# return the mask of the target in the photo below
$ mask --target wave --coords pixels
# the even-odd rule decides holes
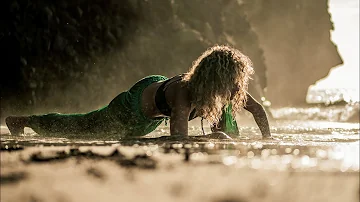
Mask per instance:
[[[344,122],[358,123],[360,115],[359,110],[359,89],[339,88],[331,88],[325,89],[310,87],[308,93],[306,97],[306,101],[308,105],[304,107],[292,107],[270,108],[271,114],[275,119],[286,120],[314,120]]]
[[[341,103],[355,103],[360,101],[359,96],[359,89],[341,88],[332,88],[324,89],[312,87],[310,87],[308,91],[308,93],[306,97],[306,102],[310,104],[322,104],[329,105]]]
[[[326,106],[322,105],[318,106],[302,107],[290,107],[274,108],[270,109],[272,115],[275,119],[298,120],[324,120],[328,121],[347,122],[355,122],[353,123],[359,122],[360,113],[359,110],[359,102],[352,102],[344,105],[336,105]]]

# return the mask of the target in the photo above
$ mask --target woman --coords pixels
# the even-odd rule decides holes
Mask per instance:
[[[210,123],[212,132],[222,131],[231,135],[238,135],[237,125],[234,118],[237,111],[243,108],[252,113],[256,122],[260,129],[263,137],[271,137],[268,121],[264,108],[247,92],[248,82],[253,71],[251,60],[238,50],[227,46],[214,46],[205,51],[193,64],[188,72],[169,79],[163,76],[155,75],[146,77],[137,82],[130,90],[123,92],[113,99],[110,104],[101,109],[84,114],[61,114],[55,113],[42,115],[20,116],[11,116],[6,118],[6,123],[12,135],[23,133],[24,127],[29,127],[39,134],[53,133],[70,134],[114,133],[120,136],[143,136],[154,130],[166,119],[170,117],[170,136],[188,136],[188,121],[198,117],[205,119]]]

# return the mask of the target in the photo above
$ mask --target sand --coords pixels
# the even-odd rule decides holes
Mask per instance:
[[[181,201],[238,202],[265,201],[317,201],[337,201],[355,202],[359,201],[359,169],[358,160],[359,142],[355,140],[334,143],[330,142],[314,144],[305,141],[293,143],[275,140],[268,141],[259,139],[243,139],[238,141],[216,140],[175,141],[163,140],[154,142],[151,138],[142,144],[134,144],[118,141],[72,141],[73,143],[58,141],[43,140],[37,137],[14,137],[6,134],[6,129],[2,128],[1,143],[1,202],[34,201],[58,202],[93,201],[154,201],[158,202]],[[30,144],[35,139],[36,143]]]

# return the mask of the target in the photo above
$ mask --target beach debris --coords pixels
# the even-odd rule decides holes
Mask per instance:
[[[55,161],[64,160],[73,157],[79,158],[94,159],[101,159],[114,161],[118,164],[124,167],[135,167],[145,169],[152,169],[156,168],[157,162],[152,156],[150,152],[146,152],[134,155],[125,155],[118,150],[118,148],[113,149],[109,152],[102,153],[93,151],[96,149],[88,149],[72,148],[68,150],[52,151],[38,151],[30,154],[29,158],[24,160],[25,163],[37,163]]]
[[[11,184],[20,182],[20,181],[25,179],[29,176],[28,175],[27,173],[23,171],[18,171],[20,172],[12,172],[5,174],[2,173],[0,177],[0,184],[3,185]]]
[[[86,172],[89,175],[101,180],[105,179],[105,176],[103,172],[98,169],[94,167],[91,167],[87,169]]]
[[[47,162],[56,160],[58,160],[56,161],[65,159],[69,156],[68,155],[65,151],[47,152],[43,151],[41,152],[37,152],[30,155],[29,161],[32,162]]]

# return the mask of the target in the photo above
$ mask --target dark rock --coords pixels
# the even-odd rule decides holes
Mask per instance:
[[[49,7],[45,7],[44,10],[44,11],[46,14],[48,20],[49,20],[53,17],[53,13]]]
[[[246,1],[244,10],[253,29],[257,34],[259,42],[264,52],[265,62],[267,69],[266,73],[267,81],[267,98],[271,101],[274,106],[295,105],[304,105],[308,86],[313,84],[318,80],[326,76],[331,68],[343,63],[336,47],[330,37],[330,30],[334,29],[328,9],[328,0],[313,1],[307,0],[300,1],[290,0],[271,0],[269,1]],[[280,74],[283,79],[278,79]]]
[[[249,91],[258,100],[263,96],[267,96],[269,101],[276,105],[304,103],[307,87],[327,74],[330,68],[342,63],[336,48],[330,39],[330,30],[334,28],[331,23],[326,0],[315,1],[307,0],[298,1],[292,0],[265,0],[251,1],[195,0],[175,1],[169,0],[147,1],[140,0],[108,1],[95,0],[91,2],[63,0],[59,1],[36,1],[12,0],[8,7],[9,12],[8,19],[2,27],[5,31],[0,40],[7,52],[2,63],[5,71],[9,71],[6,78],[1,80],[2,97],[1,110],[2,117],[12,114],[35,113],[50,111],[55,108],[60,112],[89,111],[108,102],[123,90],[127,90],[132,84],[141,78],[150,74],[160,74],[171,76],[187,71],[191,64],[205,49],[215,44],[228,44],[241,50],[252,59],[256,73],[249,87]],[[41,81],[44,85],[33,88],[28,85],[33,81]],[[282,79],[278,79],[278,74],[282,74]]]
[[[64,50],[67,44],[67,40],[64,38],[59,34],[57,36],[56,34],[55,41],[53,47],[55,51],[59,51],[60,52]]]

